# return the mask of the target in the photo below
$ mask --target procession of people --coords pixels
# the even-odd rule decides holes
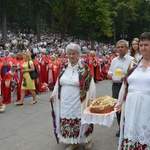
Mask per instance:
[[[56,112],[57,126],[57,131],[60,142],[70,144],[66,150],[73,150],[79,147],[79,144],[83,142],[86,143],[84,147],[86,149],[91,149],[92,145],[92,140],[91,136],[93,132],[94,127],[93,123],[86,126],[87,130],[81,138],[81,120],[84,110],[89,104],[89,98],[95,98],[95,84],[100,81],[109,79],[112,80],[112,97],[118,99],[118,102],[116,106],[117,111],[116,115],[119,128],[115,136],[120,137],[118,150],[132,150],[136,149],[143,150],[150,150],[150,139],[148,135],[150,130],[149,126],[150,122],[150,113],[148,109],[149,103],[149,96],[148,86],[149,80],[148,76],[149,74],[150,36],[150,32],[144,32],[139,38],[134,38],[131,42],[129,48],[129,44],[126,40],[122,39],[117,42],[115,46],[111,45],[105,46],[102,44],[95,42],[92,49],[92,43],[70,37],[62,39],[60,35],[41,36],[41,41],[37,43],[36,38],[33,34],[8,34],[8,41],[0,43],[0,93],[1,97],[0,102],[0,112],[4,112],[7,104],[14,102],[16,106],[22,106],[26,95],[31,94],[33,99],[31,103],[33,105],[37,103],[36,94],[49,90],[53,91],[50,97],[50,101],[54,102],[54,108]],[[39,73],[41,75],[35,79],[31,79],[30,72],[35,71],[35,66]],[[141,114],[137,113],[140,111],[144,113]],[[132,110],[131,103],[134,107]]]
[[[105,46],[105,53],[101,54],[104,50],[104,46],[100,45],[96,42],[95,41],[94,50],[90,49],[91,47],[91,43],[77,39],[73,39],[72,37],[68,37],[65,41],[61,39],[60,35],[41,36],[41,42],[36,42],[36,36],[29,34],[24,34],[20,33],[16,35],[16,34],[9,32],[8,37],[8,41],[2,43],[2,39],[0,45],[0,71],[2,80],[1,81],[2,85],[0,91],[1,91],[2,99],[3,104],[8,104],[12,102],[11,99],[15,99],[17,106],[23,105],[23,100],[25,95],[32,94],[33,98],[33,103],[37,102],[34,92],[37,94],[43,92],[44,92],[48,89],[52,91],[55,86],[60,69],[60,65],[66,61],[68,57],[65,50],[67,45],[72,41],[80,45],[81,51],[79,57],[82,61],[88,65],[93,78],[95,82],[101,81],[102,80],[107,79],[108,68],[110,64],[110,60],[112,60],[112,53],[114,58],[116,53],[111,52],[109,46],[107,51]],[[31,86],[31,82],[27,83],[27,87],[22,86],[25,80],[28,82],[25,77],[24,68],[25,61],[28,68],[28,61],[35,62],[34,63],[40,74],[40,77],[34,80],[35,87]],[[13,90],[20,95],[13,98],[12,94],[6,97],[6,93]],[[7,72],[12,72],[12,68],[15,68],[15,76],[11,74],[11,78],[7,74]],[[13,89],[12,80],[15,80],[16,86],[17,88]],[[30,59],[28,60],[24,56],[29,55]],[[15,90],[21,91],[21,95],[20,93]],[[85,54],[85,48],[87,52]],[[101,47],[101,51],[100,48]]]

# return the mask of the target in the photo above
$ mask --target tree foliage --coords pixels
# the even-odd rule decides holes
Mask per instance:
[[[41,31],[46,33],[51,32],[58,32],[62,34],[62,38],[66,35],[75,35],[82,38],[92,40],[97,40],[102,38],[100,37],[105,37],[105,39],[112,41],[112,37],[117,39],[122,38],[126,38],[130,40],[136,36],[137,38],[141,32],[148,31],[150,30],[150,1],[142,0],[80,0],[12,0],[1,0],[0,7],[0,19],[2,30],[3,37],[6,39],[7,29],[21,30],[25,30],[29,32],[34,31],[38,36],[38,41],[39,39]]]
[[[88,37],[93,39],[97,36],[103,35],[112,36],[112,29],[111,25],[112,25],[111,13],[110,9],[111,7],[111,3],[109,1],[105,0],[81,0],[83,1],[78,1],[78,7],[77,12],[80,19],[80,24],[82,29],[86,28],[85,32],[87,32]]]

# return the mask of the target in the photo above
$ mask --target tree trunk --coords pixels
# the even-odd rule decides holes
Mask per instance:
[[[36,26],[37,40],[39,43],[40,39],[40,12],[39,7],[38,0],[36,2],[36,9],[35,7],[36,11]]]
[[[116,42],[116,31],[115,26],[115,22],[113,20],[113,43],[115,46]]]
[[[7,21],[6,8],[6,0],[5,0],[1,3],[3,3],[2,6],[2,36],[5,42],[7,39]]]
[[[51,19],[51,32],[54,33],[54,17],[52,12]]]

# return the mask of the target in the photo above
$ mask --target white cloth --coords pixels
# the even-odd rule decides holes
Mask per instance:
[[[115,106],[115,109],[121,109],[122,108],[124,93],[125,95],[125,85],[123,81],[121,88],[119,92],[118,100]]]
[[[125,117],[124,119],[125,115],[125,103],[126,105],[125,101],[122,105],[121,117],[120,126],[120,134],[118,146],[118,150],[122,150],[121,147],[122,146],[122,142],[124,135],[124,121]]]
[[[150,146],[150,75],[150,66],[144,73],[140,67],[141,66],[141,62],[139,65],[129,77],[128,80],[129,85],[128,90],[128,94],[126,99],[125,116],[125,121],[124,138],[130,140],[134,142],[138,141],[139,142],[142,144],[148,144],[146,145]]]
[[[73,119],[77,118],[81,118],[81,113],[80,98],[80,94],[79,89],[80,91],[79,84],[79,75],[77,70],[78,66],[79,65],[77,65],[73,67],[69,64],[61,78],[60,77],[61,93],[60,97],[61,99],[61,118],[65,118],[68,119],[72,118]]]
[[[135,142],[137,141],[142,144],[148,144],[146,145],[150,146],[150,108],[149,110],[150,102],[150,86],[149,88],[150,82],[150,76],[149,78],[150,70],[150,66],[144,73],[141,68],[142,63],[140,62],[139,66],[138,66],[128,78],[129,87],[128,88],[128,93],[125,104],[123,102],[122,110],[120,128],[120,136],[118,150],[121,150],[122,138],[130,140],[133,142]],[[124,127],[124,132],[123,130]],[[125,122],[124,120],[125,118]]]
[[[112,111],[112,112],[106,114],[102,114],[92,113],[90,112],[89,108],[86,108],[84,111],[84,113],[82,117],[82,121],[81,119],[82,124],[95,124],[104,125],[108,127],[111,127],[112,124],[116,113],[116,111]]]
[[[133,141],[131,142],[135,142],[137,141],[142,144],[146,144],[150,146],[150,92],[149,94],[139,91],[135,91],[133,92],[129,92],[127,97],[125,111],[125,123],[124,134],[124,138]]]

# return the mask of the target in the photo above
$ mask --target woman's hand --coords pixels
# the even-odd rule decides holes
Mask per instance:
[[[93,100],[91,97],[88,102],[88,107],[89,107]]]
[[[116,112],[120,113],[122,108],[122,103],[120,104],[117,103],[114,108],[116,111]]]
[[[22,71],[23,73],[28,72],[29,72],[29,68],[28,70],[23,69]]]
[[[121,112],[121,108],[115,108],[117,113],[120,113]]]
[[[54,102],[54,96],[50,96],[49,99],[51,103],[51,101]]]
[[[22,73],[25,73],[25,68],[22,68]]]

